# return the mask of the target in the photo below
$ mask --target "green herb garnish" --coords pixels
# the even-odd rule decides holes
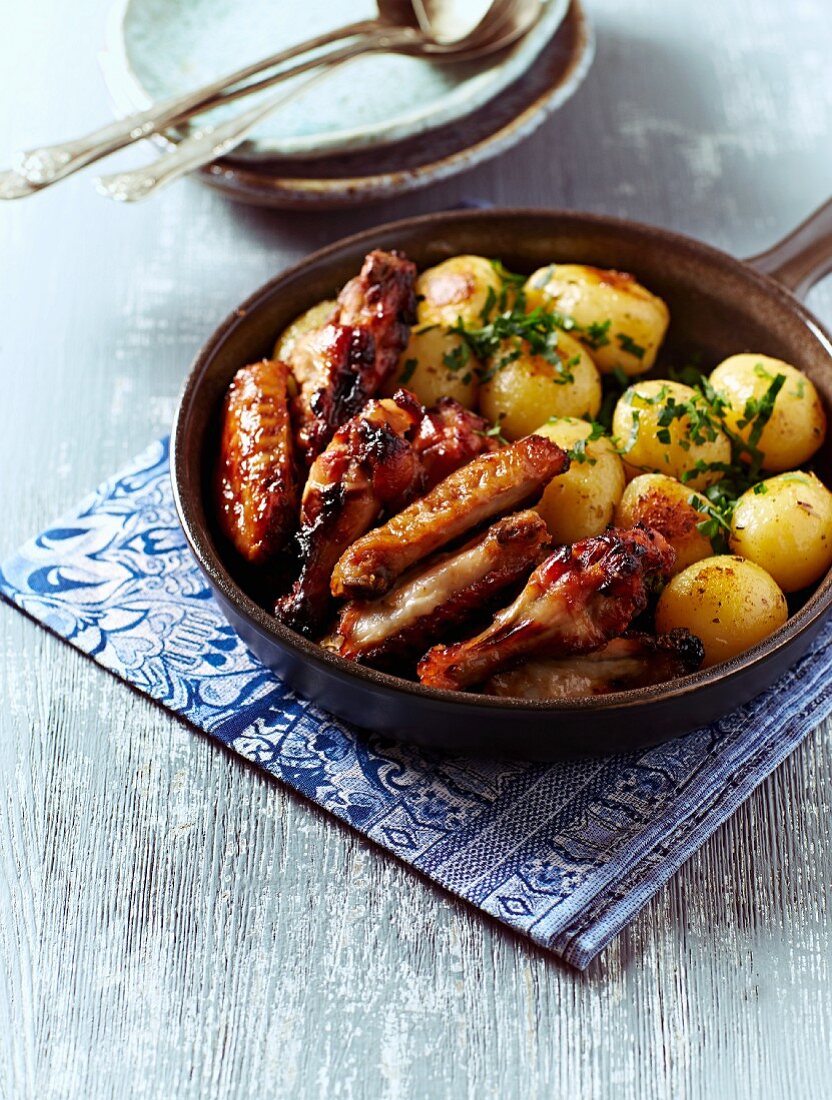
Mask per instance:
[[[639,359],[643,359],[647,349],[634,341],[631,336],[625,333],[617,333],[616,338],[622,350],[627,353],[631,354]]]
[[[609,332],[611,325],[611,318],[603,322],[593,322],[586,326],[580,326],[580,330],[584,342],[593,350],[597,350],[611,343],[609,336]]]
[[[415,358],[408,358],[404,363],[402,371],[398,381],[400,385],[406,385],[411,379],[418,365],[418,360]]]

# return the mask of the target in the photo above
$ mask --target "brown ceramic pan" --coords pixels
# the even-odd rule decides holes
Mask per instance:
[[[677,362],[693,348],[703,352],[705,365],[747,349],[781,358],[806,370],[832,412],[832,340],[799,299],[832,265],[832,206],[830,202],[776,247],[745,263],[689,238],[644,225],[581,213],[515,209],[440,213],[396,222],[353,236],[316,253],[264,285],[222,323],[197,356],[185,386],[173,428],[172,464],[175,501],[186,538],[224,613],[251,650],[293,688],[342,719],[395,738],[455,752],[512,754],[541,759],[626,750],[672,738],[729,712],[767,687],[802,655],[818,633],[832,601],[832,572],[793,605],[790,620],[773,635],[733,660],[662,685],[576,700],[547,702],[504,699],[432,689],[346,661],[285,628],[243,591],[228,570],[212,525],[209,491],[221,397],[237,368],[270,353],[276,334],[301,311],[334,292],[359,269],[364,254],[374,248],[402,248],[422,269],[454,254],[476,253],[499,258],[512,270],[528,273],[554,260],[627,270],[667,301],[672,317],[666,357]],[[832,438],[815,461],[819,474],[829,483],[832,472]]]

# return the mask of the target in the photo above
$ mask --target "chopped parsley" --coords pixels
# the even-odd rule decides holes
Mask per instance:
[[[611,318],[603,322],[593,322],[589,325],[580,327],[580,331],[584,342],[589,346],[591,350],[597,350],[611,343],[609,335],[609,331],[611,326]]]
[[[402,371],[398,381],[400,385],[406,385],[412,378],[418,365],[418,360],[415,358],[408,358],[404,363]]]
[[[565,362],[558,352],[559,316],[540,307],[525,312],[525,297],[521,293],[511,307],[500,311],[488,321],[478,327],[468,327],[460,319],[448,330],[461,338],[469,356],[473,355],[481,365],[479,372],[481,381],[487,382],[499,371],[525,354],[541,358],[555,369],[553,381],[561,385],[575,380],[569,364],[576,365],[574,356]],[[467,363],[467,358],[459,364]]]
[[[444,353],[442,358],[443,364],[448,370],[454,373],[468,366],[471,356],[471,352],[467,343],[462,341],[449,351]]]
[[[646,348],[636,343],[629,334],[619,332],[616,335],[616,339],[623,351],[632,355],[641,360],[646,353]]]
[[[522,287],[526,281],[526,277],[509,271],[499,259],[491,259],[491,264],[496,273],[504,284],[508,284],[517,287]]]
[[[701,494],[691,494],[688,502],[698,511],[707,517],[697,524],[697,529],[710,540],[713,551],[718,554],[727,552],[733,511],[739,495],[738,488],[731,479],[725,478],[704,490]]]
[[[587,448],[589,444],[602,437],[606,434],[604,426],[596,421],[590,421],[591,427],[590,434],[584,439],[579,440],[571,447],[566,450],[571,463],[582,464],[586,463],[593,466],[597,463],[597,459],[587,454]],[[559,418],[551,418],[550,422],[556,421]]]
[[[506,413],[500,413],[497,423],[487,430],[477,433],[487,438],[494,438],[503,446],[508,445],[510,441],[502,435],[501,426],[501,422],[505,417]]]
[[[779,373],[775,376],[769,375],[771,382],[764,394],[759,398],[749,398],[745,405],[742,417],[736,422],[739,428],[751,427],[745,447],[752,454],[752,466],[762,460],[762,455],[759,450],[758,445],[763,429],[770,419],[773,412],[776,398],[786,381],[785,375]]]

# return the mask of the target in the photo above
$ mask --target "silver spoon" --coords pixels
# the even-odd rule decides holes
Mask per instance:
[[[254,84],[243,83],[304,53],[320,49],[342,39],[364,37],[368,41],[393,27],[417,26],[410,0],[378,0],[378,16],[374,19],[359,21],[310,39],[224,76],[198,89],[164,101],[99,128],[80,138],[49,146],[42,146],[20,154],[13,170],[0,172],[0,199],[24,197],[64,178],[84,167],[154,133],[158,133],[219,102],[226,102],[268,86],[276,81],[321,64],[325,58],[321,58],[283,74],[279,73]]]
[[[328,55],[323,70],[301,85],[257,105],[233,120],[200,129],[179,143],[174,151],[139,169],[100,178],[96,184],[102,193],[118,201],[137,201],[150,195],[174,180],[225,155],[242,141],[265,118],[339,65],[367,52],[404,52],[412,55],[455,61],[479,58],[507,47],[528,31],[539,16],[542,6],[540,0],[493,0],[485,16],[468,35],[454,42],[440,42],[412,29],[398,29],[379,34],[371,43],[345,47]]]

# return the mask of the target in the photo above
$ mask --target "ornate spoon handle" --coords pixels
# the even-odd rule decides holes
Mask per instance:
[[[296,67],[292,75],[313,68],[320,68],[310,79],[259,104],[228,121],[199,129],[178,143],[174,151],[139,169],[101,177],[96,182],[100,192],[118,201],[133,202],[147,197],[181,176],[225,155],[242,142],[259,123],[274,111],[305,91],[316,81],[331,73],[333,69],[362,54],[415,46],[422,39],[421,33],[412,29],[380,31],[362,41],[335,51],[323,62],[317,59]]]

